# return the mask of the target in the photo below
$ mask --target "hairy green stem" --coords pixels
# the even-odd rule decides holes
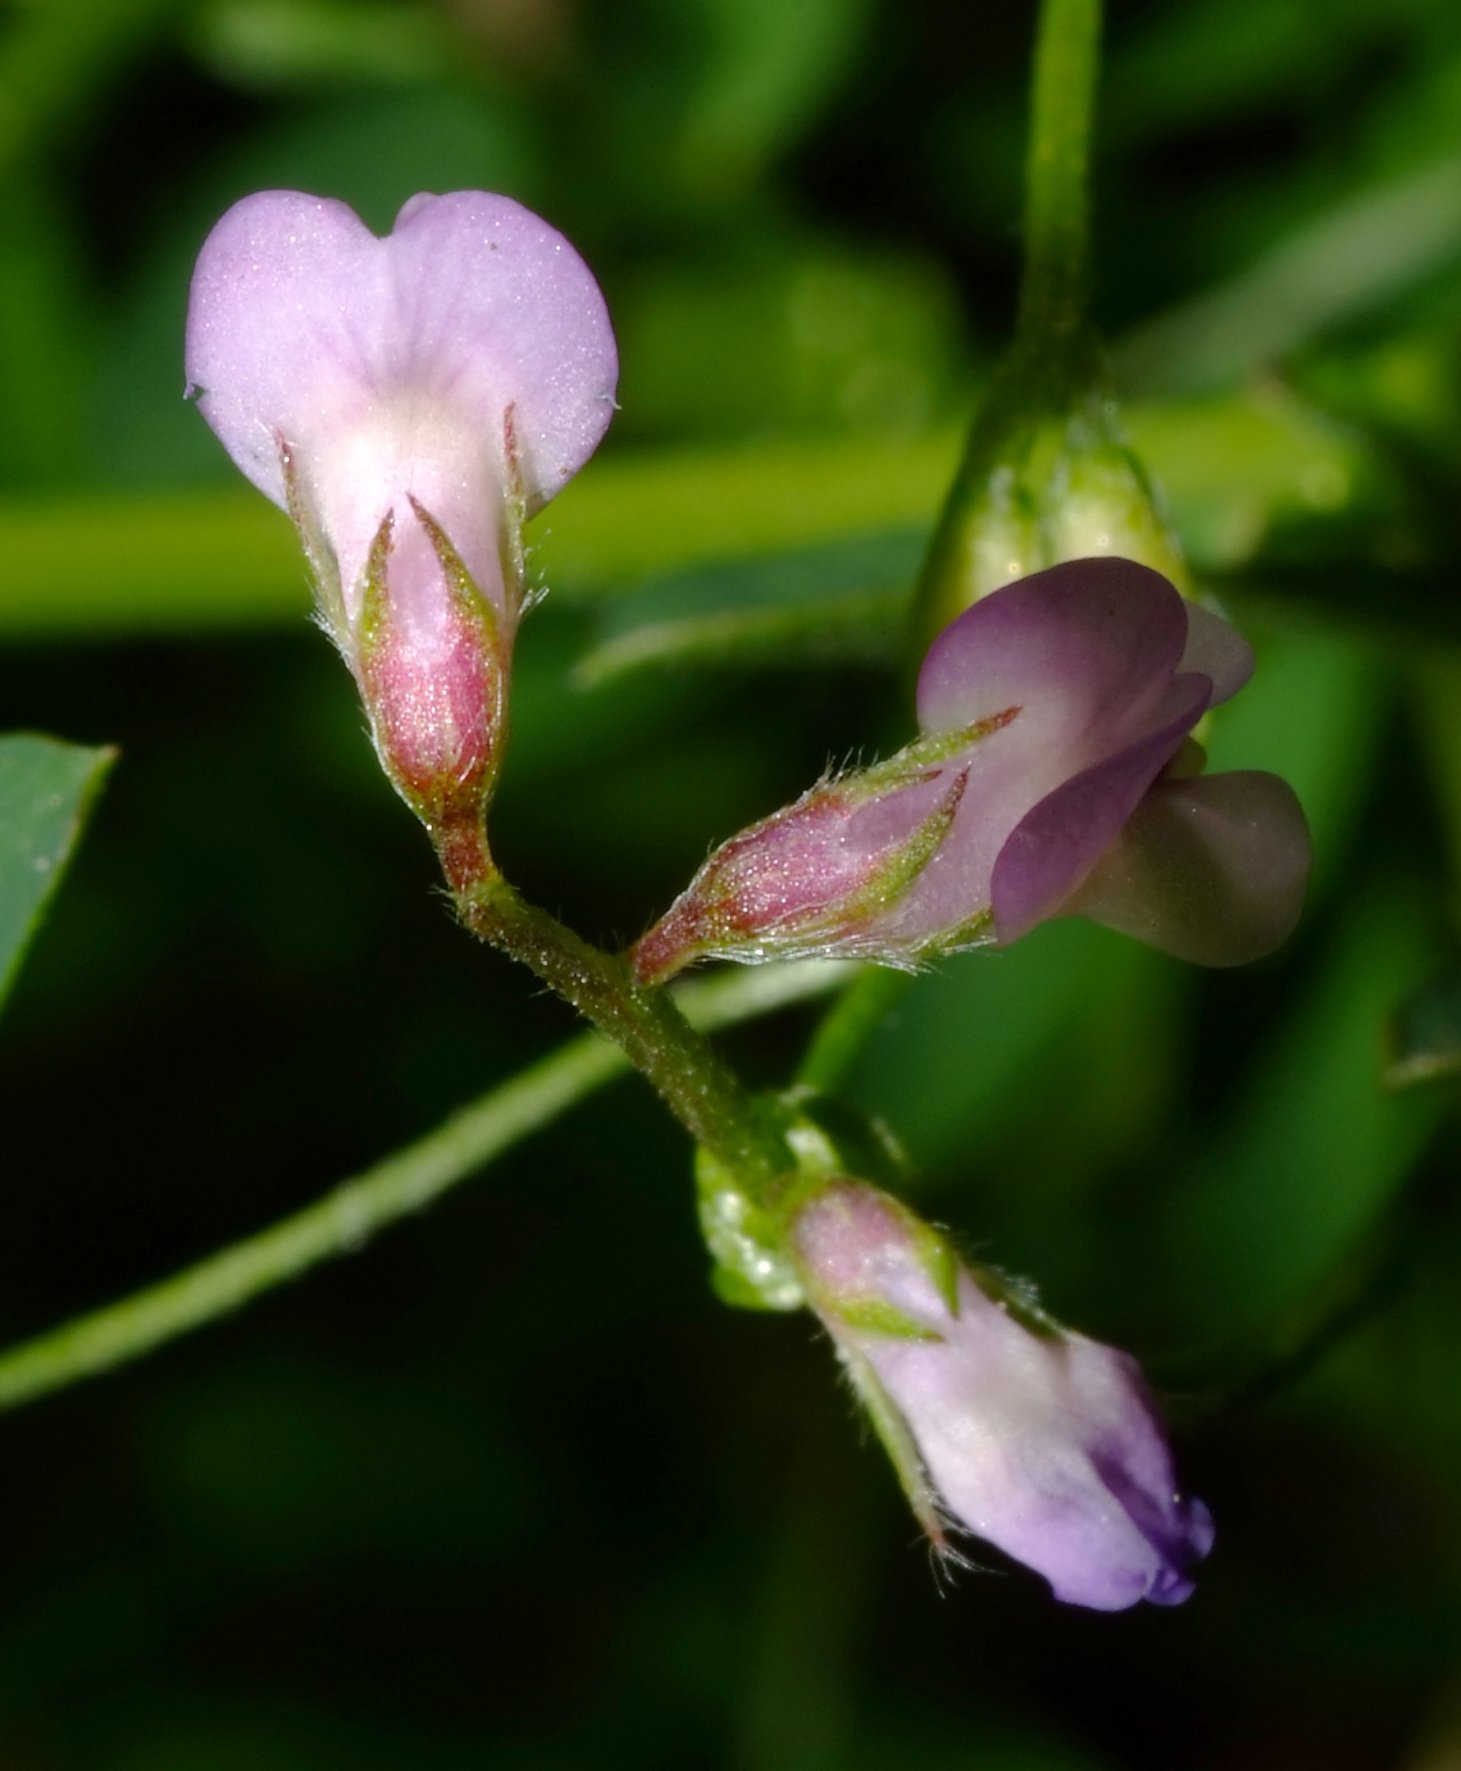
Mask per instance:
[[[0,1410],[16,1407],[122,1364],[223,1316],[328,1260],[356,1251],[379,1230],[423,1208],[630,1067],[624,1054],[595,1033],[585,1033],[447,1119],[441,1126],[305,1208],[161,1281],[0,1353]],[[845,965],[809,962],[687,985],[676,992],[677,1011],[701,1029],[725,1026],[822,994],[850,975]]]
[[[480,831],[434,833],[463,926],[530,969],[624,1052],[632,1064],[649,1080],[697,1143],[711,1153],[752,1199],[765,1199],[794,1163],[785,1141],[786,1118],[775,1101],[749,1092],[663,988],[640,985],[625,960],[594,947],[542,909],[526,903],[495,869]]]

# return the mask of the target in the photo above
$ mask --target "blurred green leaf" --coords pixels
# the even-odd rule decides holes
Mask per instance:
[[[860,37],[868,0],[807,0],[790,7],[773,0],[642,0],[638,6],[585,8],[577,21],[578,84],[571,97],[571,116],[584,133],[574,138],[577,160],[592,151],[599,185],[613,188],[621,206],[642,206],[660,217],[676,213],[703,227],[707,216],[746,202],[772,163],[804,130],[832,92]]]
[[[1411,700],[1418,722],[1424,757],[1443,827],[1453,888],[1461,876],[1461,730],[1456,713],[1461,704],[1461,654],[1453,649],[1437,650],[1426,656],[1411,659],[1409,674]]]
[[[37,487],[59,481],[78,466],[82,456],[80,422],[82,385],[92,363],[93,334],[83,300],[78,255],[53,194],[13,182],[0,186],[0,234],[6,245],[0,260],[0,408],[6,415],[0,431],[0,481],[10,487]]]
[[[362,82],[399,86],[451,72],[453,40],[441,11],[406,0],[218,0],[199,11],[191,30],[197,54],[223,78],[270,91],[283,87]]]
[[[1063,920],[1040,929],[1008,950],[970,954],[918,979],[867,1045],[852,1078],[849,1095],[872,1112],[885,1114],[907,1147],[914,1166],[961,1188],[960,1218],[982,1233],[1019,1224],[1023,1247],[1001,1244],[1000,1258],[1019,1260],[1054,1226],[1040,1272],[1048,1280],[1076,1242],[1069,1216],[1071,1195],[1147,1124],[1154,1106],[1162,1101],[1179,1057],[1169,1026],[1174,997],[1188,974],[1173,962],[1081,921]],[[992,1163],[1018,1163],[1019,1185],[985,1192],[983,1183]],[[1059,1098],[1061,1113],[1031,1113],[1032,1100]]]
[[[0,50],[0,90],[6,99],[0,110],[0,170],[7,170],[25,155],[47,147],[84,121],[97,91],[116,78],[123,64],[186,8],[187,0],[50,0],[42,5],[14,6]]]
[[[653,577],[722,562],[882,538],[886,545],[931,522],[958,455],[958,435],[941,431],[896,443],[857,439],[608,455],[579,476],[529,529],[532,570],[561,597],[599,596]],[[286,519],[241,485],[236,489],[134,496],[92,495],[0,503],[0,544],[10,577],[0,608],[0,635],[72,636],[256,626],[295,617],[307,607],[304,569]],[[1258,393],[1128,414],[1131,438],[1163,485],[1173,518],[1198,571],[1232,573],[1252,562],[1272,536],[1332,523],[1341,513],[1356,524],[1384,518],[1389,510],[1379,470],[1359,438],[1292,401]],[[199,420],[179,404],[179,415],[196,426],[202,446],[213,447]]]
[[[1389,1022],[1387,1042],[1388,1052],[1384,1075],[1387,1085],[1395,1090],[1461,1077],[1461,970],[1453,966],[1423,985],[1400,1003]]]
[[[578,664],[578,679],[586,686],[643,666],[696,663],[784,668],[816,663],[888,664],[897,659],[903,613],[924,545],[920,532],[864,536],[817,548],[704,567],[655,581],[605,605],[600,621],[602,639]]]
[[[1144,325],[1116,349],[1115,366],[1120,385],[1135,390],[1191,391],[1223,386],[1279,361],[1331,330],[1371,314],[1440,272],[1461,271],[1461,155],[1450,155],[1371,191],[1364,192],[1285,239],[1249,269],[1222,286]]]
[[[887,439],[919,432],[959,414],[969,395],[959,300],[944,269],[931,259],[779,233],[767,237],[764,230],[731,234],[691,261],[671,259],[622,282],[615,292],[615,319],[624,371],[620,432],[634,438],[767,437],[779,432],[862,431]]]
[[[1393,1002],[1431,962],[1425,924],[1404,892],[1389,884],[1353,897],[1318,972],[1278,1029],[1252,1057],[1250,1087],[1207,1135],[1189,1170],[1166,1196],[1162,1262],[1189,1337],[1223,1345],[1254,1340],[1298,1296],[1319,1282],[1393,1200],[1437,1123],[1440,1103],[1432,1096],[1388,1094],[1381,1085],[1381,1035]]]
[[[1131,443],[1154,478],[1194,569],[1201,574],[1234,574],[1250,566],[1277,543],[1328,556],[1338,547],[1341,533],[1353,552],[1352,536],[1394,524],[1399,495],[1375,449],[1359,432],[1340,424],[1279,388],[1265,385],[1233,395],[1133,406],[1122,412]]]
[[[579,663],[575,675],[582,686],[591,687],[618,675],[653,666],[702,664],[724,667],[801,668],[810,664],[885,663],[896,655],[907,585],[884,591],[851,592],[799,607],[722,611],[644,625],[599,645]]]
[[[88,749],[28,733],[0,737],[0,1007],[9,991],[22,958],[63,875],[98,790],[116,755],[109,749]]]
[[[703,52],[700,83],[680,143],[681,174],[690,189],[703,189],[710,180],[735,187],[748,185],[777,151],[801,129],[835,86],[860,34],[867,7],[865,0],[803,0],[791,7],[780,0],[696,0]],[[676,0],[676,11],[686,10],[685,0]]]

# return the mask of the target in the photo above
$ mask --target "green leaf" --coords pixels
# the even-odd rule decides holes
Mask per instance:
[[[1383,1076],[1391,1089],[1404,1089],[1431,1082],[1452,1081],[1461,1076],[1461,968],[1453,967],[1431,979],[1401,1002],[1391,1019],[1387,1033],[1387,1060]]]
[[[1392,1004],[1408,983],[1432,965],[1424,910],[1391,880],[1383,880],[1349,900],[1324,960],[1279,1027],[1253,1055],[1247,1090],[1202,1138],[1187,1171],[1167,1194],[1161,1247],[1164,1270],[1181,1313],[1181,1332],[1191,1344],[1240,1345],[1261,1333],[1381,1222],[1435,1128],[1442,1103],[1436,1092],[1387,1093],[1378,1074],[1378,1033]]]
[[[530,562],[535,581],[549,585],[555,601],[604,602],[656,578],[772,555],[863,547],[890,557],[930,525],[957,458],[958,434],[942,430],[917,439],[778,442],[733,448],[609,453],[583,473],[528,528]],[[250,488],[125,495],[110,493],[0,499],[0,551],[8,565],[7,593],[0,605],[0,638],[240,629],[301,621],[309,609],[306,569],[287,519]],[[1173,522],[1196,571],[1233,573],[1249,565],[1276,533],[1293,540],[1341,517],[1368,533],[1394,516],[1372,454],[1349,432],[1293,401],[1260,389],[1230,398],[1127,411],[1128,434],[1165,491]],[[841,582],[844,591],[876,587],[866,579]]]
[[[797,669],[810,665],[845,664],[885,665],[897,657],[907,586],[852,592],[802,606],[711,610],[700,615],[645,623],[604,641],[581,659],[574,674],[578,683],[587,688],[644,668],[692,666]]]
[[[115,758],[114,750],[85,748],[29,733],[0,737],[0,1006],[4,1003],[24,953],[63,874],[88,815],[92,801]]]
[[[1379,186],[1358,192],[1283,239],[1253,265],[1223,285],[1146,324],[1116,350],[1117,378],[1124,388],[1185,392],[1228,385],[1287,357],[1327,333],[1386,308],[1426,280],[1461,268],[1461,156],[1451,153]]]

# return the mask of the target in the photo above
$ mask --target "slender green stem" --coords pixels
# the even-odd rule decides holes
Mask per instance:
[[[663,988],[640,985],[625,960],[594,947],[540,908],[527,904],[494,868],[480,829],[433,833],[461,920],[469,930],[523,964],[595,1025],[649,1080],[694,1139],[717,1159],[751,1198],[764,1199],[794,1163],[785,1141],[786,1117],[775,1101],[749,1092]]]
[[[869,966],[862,969],[822,1017],[799,1069],[797,1081],[806,1086],[831,1093],[843,1084],[866,1043],[913,981],[913,974],[882,967]]]
[[[156,1284],[0,1353],[0,1409],[13,1408],[124,1363],[220,1317],[327,1260],[356,1251],[378,1231],[426,1206],[630,1067],[624,1054],[595,1033],[585,1033],[450,1117],[440,1127],[303,1209]],[[822,994],[849,976],[850,967],[806,962],[685,986],[675,994],[687,1020],[702,1028],[725,1026]]]
[[[1031,127],[1026,172],[1024,226],[1025,256],[1015,341],[997,367],[971,424],[963,455],[932,538],[913,605],[909,637],[910,656],[919,658],[937,632],[977,596],[979,546],[991,499],[1011,537],[1000,545],[1025,571],[1034,568],[1018,538],[1022,523],[1015,478],[1049,419],[1063,415],[1097,376],[1097,354],[1086,320],[1089,243],[1089,158],[1100,50],[1101,0],[1042,0],[1034,62]]]
[[[1017,335],[1018,343],[1043,355],[1077,346],[1084,330],[1089,271],[1089,159],[1100,48],[1101,0],[1043,0],[1034,63],[1031,129],[1026,169],[1024,234],[1025,256]]]
[[[1015,340],[992,379],[971,425],[960,465],[932,536],[910,612],[909,658],[920,659],[932,638],[973,599],[984,502],[1001,470],[1010,475],[1029,453],[1044,421],[1067,413],[1096,377],[1095,347],[1085,319],[1089,276],[1089,162],[1101,39],[1102,0],[1042,0],[1033,67],[1031,126],[1026,168],[1024,220],[1025,259]],[[871,972],[850,987],[824,1019],[802,1068],[801,1081],[829,1090],[841,1082],[866,1040],[908,982],[894,974]],[[1012,483],[994,495],[1012,535],[1022,521]],[[1011,539],[1009,552],[1018,558],[1019,544]]]

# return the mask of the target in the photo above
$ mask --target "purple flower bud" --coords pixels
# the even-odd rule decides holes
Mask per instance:
[[[490,787],[501,739],[512,638],[523,603],[521,524],[588,459],[610,420],[618,364],[606,308],[589,270],[559,233],[508,198],[477,192],[411,198],[386,238],[376,238],[343,203],[277,190],[238,202],[209,234],[194,272],[187,331],[187,383],[200,409],[242,472],[295,519],[315,578],[321,618],[358,679],[384,766],[403,796],[430,824],[479,809]]]
[[[1211,1548],[1214,1528],[1203,1503],[1178,1491],[1170,1453],[1150,1395],[1134,1360],[1114,1349],[1061,1329],[1018,1292],[961,1264],[938,1235],[893,1198],[861,1183],[840,1181],[816,1194],[794,1220],[790,1240],[809,1300],[823,1321],[931,1539],[944,1550],[950,1530],[984,1538],[1045,1576],[1059,1600],[1102,1610],[1123,1609],[1143,1599],[1162,1605],[1180,1603],[1193,1589],[1192,1569]]]
[[[1257,957],[1281,943],[1296,922],[1308,873],[1309,841],[1303,814],[1285,782],[1261,772],[1199,778],[1201,753],[1189,738],[1204,712],[1238,692],[1253,668],[1250,648],[1224,621],[1187,602],[1159,574],[1128,560],[1098,557],[1057,566],[987,596],[940,633],[924,660],[917,693],[922,737],[888,763],[826,784],[716,852],[634,956],[641,977],[663,979],[700,956],[753,960],[796,954],[856,954],[900,966],[983,941],[1008,944],[1048,918],[1081,913],[1200,964],[1230,965]]]

